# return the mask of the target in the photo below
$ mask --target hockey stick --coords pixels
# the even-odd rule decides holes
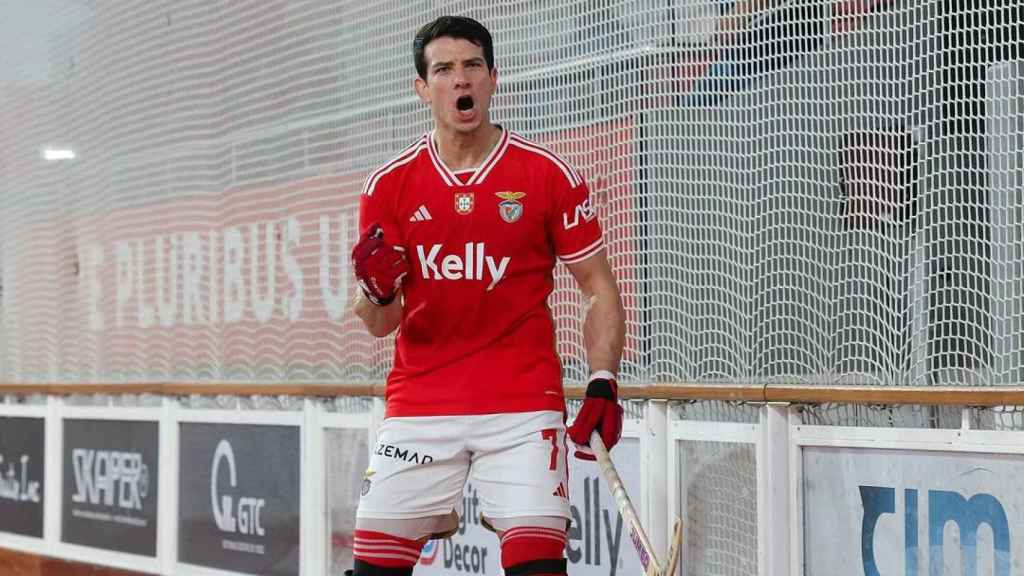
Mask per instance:
[[[664,569],[660,564],[629,497],[606,448],[597,431],[591,434],[590,446],[596,456],[598,464],[616,503],[619,512],[629,527],[630,539],[637,551],[645,576],[675,576],[681,546],[682,528],[681,519],[676,521],[667,558],[668,562]]]
[[[668,554],[668,564],[664,573],[667,576],[675,576],[676,574],[681,553],[682,535],[683,524],[681,519],[677,518],[674,526],[672,538]]]

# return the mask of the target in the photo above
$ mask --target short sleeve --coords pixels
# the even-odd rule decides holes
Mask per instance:
[[[393,205],[393,196],[388,188],[385,180],[379,178],[372,187],[366,186],[360,196],[359,215],[359,233],[360,237],[372,224],[380,224],[384,231],[384,240],[390,244],[398,246],[402,244],[402,231],[397,225]]]
[[[553,217],[549,221],[549,233],[553,240],[556,255],[560,261],[567,264],[582,261],[600,251],[603,246],[602,233],[595,206],[588,187],[582,179],[574,180],[562,178],[560,173],[555,179],[556,183],[552,191],[554,211]]]

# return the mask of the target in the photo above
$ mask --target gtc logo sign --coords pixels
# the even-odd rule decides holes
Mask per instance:
[[[72,497],[72,502],[128,509],[141,510],[143,499],[147,497],[149,481],[148,467],[144,464],[141,453],[76,448],[72,450],[72,461],[77,492]]]
[[[944,528],[948,522],[956,523],[960,536],[960,549],[964,576],[975,576],[977,572],[978,551],[976,546],[978,529],[981,524],[987,524],[991,530],[993,541],[993,576],[1009,576],[1011,563],[1009,523],[1003,506],[993,495],[979,492],[967,500],[958,492],[929,490],[927,508],[929,564],[928,575],[943,575]],[[881,516],[896,513],[895,495],[896,489],[891,487],[859,486],[864,512],[861,537],[863,568],[865,576],[883,576],[877,567],[874,549],[875,530]],[[917,552],[919,547],[918,538],[918,489],[904,489],[904,515],[905,561],[904,576],[918,576]],[[884,576],[896,576],[890,570]]]
[[[265,505],[265,500],[261,498],[241,497],[238,501],[236,509],[232,495],[219,495],[217,485],[218,474],[221,461],[225,461],[228,469],[230,488],[237,488],[237,479],[235,457],[230,443],[222,438],[218,444],[213,457],[210,482],[211,490],[211,505],[216,526],[223,532],[262,536],[266,534],[261,522],[261,512]]]

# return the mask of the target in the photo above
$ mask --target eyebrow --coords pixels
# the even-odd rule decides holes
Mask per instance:
[[[431,69],[435,69],[439,67],[453,65],[455,61],[439,61],[435,62],[431,65]],[[464,63],[483,63],[485,58],[479,57],[471,57],[473,58],[468,58],[462,61]]]

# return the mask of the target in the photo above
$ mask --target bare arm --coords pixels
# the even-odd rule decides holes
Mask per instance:
[[[371,302],[357,289],[356,299],[353,307],[356,315],[361,319],[371,335],[379,338],[389,335],[399,326],[402,316],[402,298],[400,292],[390,304],[383,306],[376,305]]]
[[[583,326],[584,340],[591,372],[606,370],[614,374],[618,373],[625,338],[625,315],[619,290],[605,251],[600,252],[582,261],[566,265],[582,291],[588,304]]]

